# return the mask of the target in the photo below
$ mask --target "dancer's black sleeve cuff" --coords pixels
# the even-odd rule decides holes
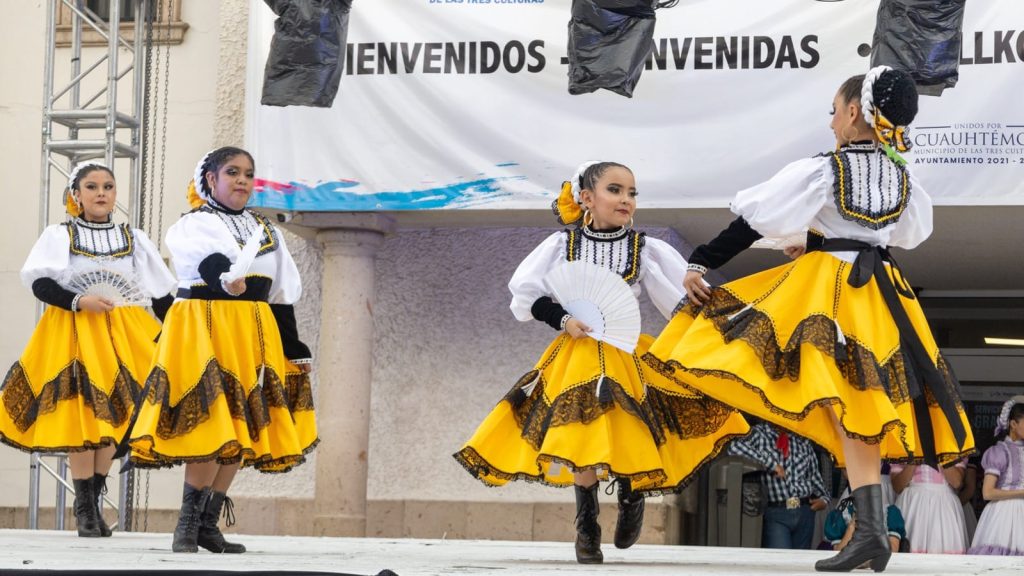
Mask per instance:
[[[73,311],[73,305],[76,294],[62,287],[54,280],[50,278],[39,278],[32,283],[32,291],[36,298],[49,305],[59,307],[69,311]]]
[[[561,323],[562,319],[567,313],[565,309],[558,303],[554,301],[549,296],[543,296],[535,301],[531,308],[531,312],[534,318],[546,323],[556,330],[563,330]]]
[[[209,288],[220,293],[226,293],[223,289],[220,277],[222,273],[226,272],[230,269],[231,265],[230,259],[225,255],[221,253],[212,253],[200,262],[198,269],[200,276]]]
[[[154,313],[161,322],[163,322],[170,307],[173,303],[174,297],[171,293],[159,298],[153,298],[151,305]]]
[[[689,258],[690,263],[697,264],[712,269],[717,269],[726,263],[738,254],[750,247],[755,242],[763,237],[751,227],[744,218],[738,217],[713,240],[696,248]]]
[[[285,356],[288,360],[303,360],[312,358],[312,354],[308,346],[300,340],[293,306],[284,304],[271,304],[270,306],[278,326]]]

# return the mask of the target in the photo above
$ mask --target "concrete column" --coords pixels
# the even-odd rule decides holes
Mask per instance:
[[[301,214],[299,225],[318,229],[317,238],[323,247],[321,334],[317,359],[319,382],[316,401],[318,425],[321,443],[317,449],[314,534],[330,536],[364,536],[366,532],[366,507],[371,389],[374,334],[373,310],[375,301],[375,257],[387,234],[394,230],[394,220],[383,214],[344,213],[340,214]]]

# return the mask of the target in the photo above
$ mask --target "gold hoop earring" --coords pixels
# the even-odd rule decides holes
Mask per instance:
[[[593,221],[593,217],[588,207],[584,212],[582,221],[584,228],[589,228]]]
[[[840,136],[845,140],[845,144],[851,144],[856,136],[856,128],[851,125],[848,125],[841,130]],[[845,133],[848,128],[854,128],[854,137],[848,137],[847,137]]]

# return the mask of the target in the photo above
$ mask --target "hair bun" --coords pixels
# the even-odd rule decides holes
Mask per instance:
[[[908,126],[914,119],[918,111],[918,94],[915,82],[910,75],[902,71],[889,69],[882,72],[872,86],[872,94],[874,103],[878,110],[896,126]]]

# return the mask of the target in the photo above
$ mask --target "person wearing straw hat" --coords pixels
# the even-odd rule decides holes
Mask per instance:
[[[292,306],[301,296],[301,279],[281,233],[267,218],[246,208],[254,186],[253,156],[238,147],[221,147],[207,154],[198,164],[187,194],[193,208],[169,229],[165,238],[178,278],[177,296],[167,315],[153,365],[147,380],[136,424],[129,437],[133,463],[143,468],[185,464],[183,499],[171,549],[176,552],[197,552],[199,547],[218,553],[242,553],[244,545],[227,542],[216,524],[223,509],[230,525],[234,522],[231,502],[226,493],[239,467],[249,465],[262,472],[285,472],[302,463],[318,442],[309,373],[312,360],[309,348],[299,340]]]
[[[161,319],[170,303],[175,280],[163,261],[158,250],[143,231],[112,221],[117,192],[113,171],[98,162],[84,162],[72,170],[65,196],[68,221],[47,227],[33,247],[21,271],[22,282],[47,306],[20,359],[11,367],[3,381],[0,408],[0,441],[22,451],[49,454],[67,452],[75,491],[74,510],[79,537],[111,536],[111,530],[98,510],[116,444],[123,435],[155,352],[154,339],[160,331],[160,323],[144,309],[150,306]]]

